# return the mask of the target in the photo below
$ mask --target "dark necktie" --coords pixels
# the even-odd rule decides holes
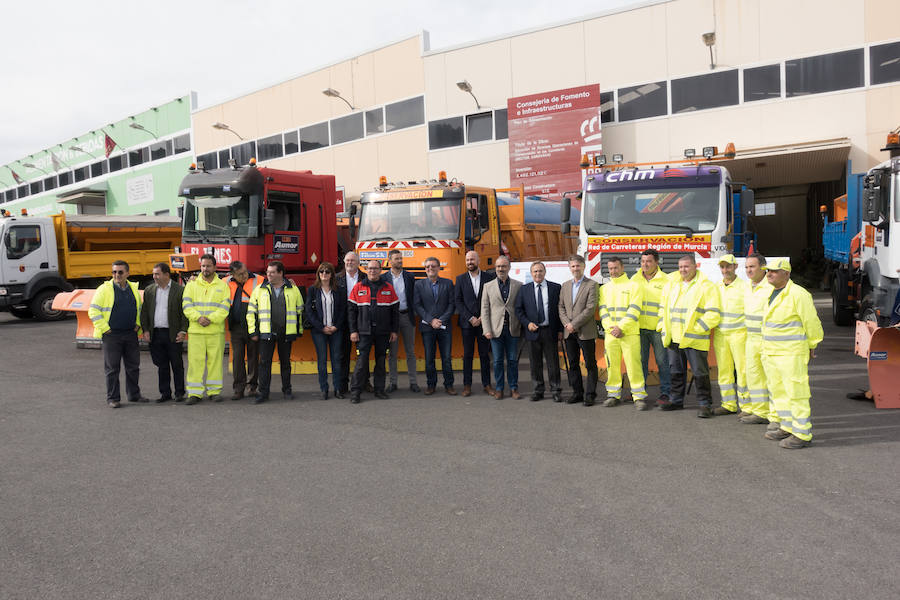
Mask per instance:
[[[545,314],[543,304],[542,288],[543,286],[539,283],[537,293],[537,300],[538,322],[539,325],[543,324],[545,318]]]

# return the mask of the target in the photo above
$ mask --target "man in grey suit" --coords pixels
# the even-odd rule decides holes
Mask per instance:
[[[505,383],[508,383],[512,398],[517,399],[521,397],[518,388],[518,344],[521,328],[521,324],[515,314],[516,299],[523,284],[509,277],[510,261],[506,256],[499,256],[495,262],[497,278],[485,284],[481,302],[481,319],[484,336],[491,341],[495,383],[495,399],[501,399],[504,394]],[[504,379],[504,365],[506,371]]]
[[[584,406],[593,406],[595,402],[598,373],[595,350],[595,341],[598,335],[595,319],[597,308],[598,286],[596,282],[584,276],[585,259],[577,254],[569,257],[569,268],[574,278],[563,284],[560,292],[559,311],[565,342],[565,349],[569,364],[568,379],[574,393],[566,402],[571,404],[583,401]],[[583,355],[587,373],[586,387],[584,384],[580,368],[580,355]]]
[[[160,395],[156,402],[161,403],[172,399],[172,387],[170,383],[170,371],[174,384],[175,400],[180,403],[185,397],[185,382],[183,358],[183,344],[189,323],[182,310],[183,286],[172,280],[169,265],[161,262],[155,265],[152,270],[154,282],[145,289],[141,309],[140,320],[145,339],[149,340],[151,357],[154,364],[158,369],[158,380]]]

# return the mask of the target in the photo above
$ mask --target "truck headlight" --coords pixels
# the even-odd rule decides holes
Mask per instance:
[[[8,292],[7,288],[3,287],[0,287],[0,296],[5,296],[9,293]]]

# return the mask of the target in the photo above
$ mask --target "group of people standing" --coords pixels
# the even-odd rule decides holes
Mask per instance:
[[[378,259],[369,261],[363,274],[357,254],[349,252],[339,273],[330,262],[321,263],[305,300],[277,260],[268,264],[266,276],[250,274],[241,262],[231,262],[229,277],[219,279],[213,255],[201,256],[201,274],[183,287],[171,279],[168,265],[160,263],[153,269],[154,283],[145,290],[143,303],[123,261],[113,263],[113,278],[99,287],[89,310],[97,338],[102,336],[109,405],[119,407],[119,363],[125,363],[127,399],[144,402],[138,384],[138,336],[144,333],[159,373],[160,403],[172,399],[171,374],[175,400],[193,404],[205,397],[221,402],[225,323],[231,335],[234,400],[249,392],[256,404],[269,398],[273,355],[278,349],[283,397],[291,399],[290,345],[306,328],[311,330],[317,354],[319,384],[322,400],[333,394],[357,404],[365,391],[383,399],[398,388],[397,356],[401,339],[405,350],[410,391],[419,393],[414,338],[418,328],[425,351],[425,395],[434,395],[438,382],[436,359],[440,352],[444,392],[456,396],[451,347],[454,313],[463,341],[463,396],[472,395],[474,355],[478,350],[482,390],[495,398],[519,398],[518,368],[521,336],[529,348],[533,401],[540,401],[548,391],[554,402],[562,402],[560,344],[571,391],[564,402],[595,405],[598,383],[596,340],[603,335],[607,368],[604,407],[622,404],[625,373],[636,410],[649,410],[647,380],[651,349],[659,372],[660,391],[655,404],[663,411],[683,409],[690,368],[699,403],[698,418],[739,413],[742,424],[768,424],[765,436],[787,448],[803,448],[812,440],[807,363],[824,334],[809,293],[790,280],[791,262],[781,258],[768,265],[760,253],[746,257],[747,281],[736,276],[737,262],[731,254],[719,259],[722,280],[715,284],[699,271],[693,254],[681,256],[675,273],[663,274],[656,249],[643,251],[640,270],[629,278],[619,257],[605,258],[610,281],[602,285],[585,276],[585,260],[576,254],[567,260],[571,278],[561,285],[546,279],[545,263],[536,260],[530,267],[531,281],[525,285],[509,277],[510,260],[502,255],[494,261],[495,273],[480,270],[477,252],[466,253],[466,271],[453,281],[440,277],[440,260],[431,256],[424,261],[426,277],[418,280],[404,268],[401,250],[389,251],[387,273]],[[707,355],[712,340],[716,356],[722,404],[714,408]],[[184,373],[181,345],[188,342],[188,370]],[[369,356],[374,353],[374,381],[369,383]],[[357,364],[351,379],[349,369],[354,344]],[[331,387],[326,367],[331,359]]]

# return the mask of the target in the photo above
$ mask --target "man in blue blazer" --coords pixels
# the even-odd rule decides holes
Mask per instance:
[[[451,395],[457,395],[453,386],[454,380],[451,352],[452,334],[452,324],[451,319],[455,308],[452,282],[448,279],[439,277],[440,263],[436,257],[429,257],[424,262],[427,277],[416,281],[414,288],[414,304],[416,313],[421,320],[419,324],[425,350],[426,381],[427,387],[425,395],[434,394],[437,382],[436,359],[436,346],[440,348],[444,385],[446,392]]]
[[[389,362],[390,384],[386,393],[391,393],[398,389],[398,352],[400,339],[402,339],[405,351],[410,390],[416,394],[421,391],[417,383],[417,368],[415,350],[415,338],[416,320],[414,306],[414,290],[415,278],[410,272],[403,269],[403,258],[401,250],[395,248],[388,252],[388,260],[390,268],[382,277],[388,282],[392,284],[398,296],[400,317],[398,339],[390,343]]]
[[[534,261],[530,270],[533,281],[523,286],[518,295],[516,302],[516,315],[521,323],[529,344],[531,363],[531,376],[534,386],[531,401],[538,401],[543,399],[545,388],[543,372],[543,363],[546,359],[551,391],[554,402],[561,402],[560,371],[557,346],[562,337],[563,328],[560,321],[558,308],[561,285],[546,280],[546,267],[541,261]]]
[[[455,292],[455,305],[462,336],[463,348],[463,396],[471,396],[473,360],[476,342],[480,361],[481,380],[485,394],[494,394],[491,384],[490,341],[484,337],[481,320],[481,303],[483,286],[495,278],[494,274],[481,271],[479,267],[479,255],[474,251],[468,251],[465,258],[467,272],[456,277]]]

